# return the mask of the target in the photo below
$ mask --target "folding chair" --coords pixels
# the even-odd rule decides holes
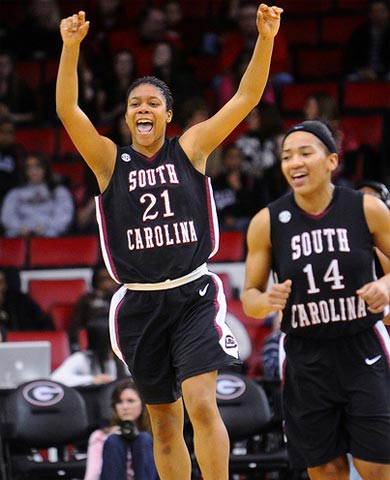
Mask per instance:
[[[281,425],[275,425],[268,398],[263,387],[251,379],[237,372],[219,373],[217,381],[217,401],[220,412],[228,432],[231,444],[231,450],[229,462],[230,474],[239,474],[241,480],[259,478],[259,473],[270,472],[279,472],[278,479],[290,479],[290,471],[289,460]]]
[[[25,383],[9,393],[5,402],[5,412],[3,412],[2,437],[2,443],[7,477],[3,480],[53,480],[57,478],[66,479],[84,479],[85,463],[85,457],[77,460],[77,445],[88,438],[88,420],[85,402],[82,396],[73,388],[48,380],[38,380],[31,382]]]
[[[282,480],[291,480],[289,460],[281,423],[275,422],[268,398],[262,386],[253,380],[239,373],[231,371],[218,373],[216,391],[218,407],[229,436],[230,442],[229,467],[230,479],[255,480],[271,478],[263,474],[277,472],[279,476],[273,477]],[[201,478],[194,452],[192,439],[193,435],[192,427],[187,415],[184,429],[186,441],[192,457],[193,469],[196,479]]]

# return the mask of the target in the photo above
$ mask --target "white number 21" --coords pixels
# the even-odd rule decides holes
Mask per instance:
[[[155,195],[149,193],[145,193],[147,194],[142,195],[140,199],[141,204],[149,203],[146,207],[142,218],[144,222],[148,220],[153,220],[157,218],[160,212],[157,209],[154,213],[150,212],[157,203],[157,199]],[[164,190],[160,195],[163,200],[164,204],[164,210],[163,217],[170,217],[175,216],[171,209],[169,194],[168,190]]]

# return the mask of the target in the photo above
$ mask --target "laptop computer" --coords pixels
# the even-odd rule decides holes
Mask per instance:
[[[48,341],[22,341],[18,342],[0,342],[0,389],[14,388],[23,383],[33,380],[49,377],[51,370],[51,343]]]

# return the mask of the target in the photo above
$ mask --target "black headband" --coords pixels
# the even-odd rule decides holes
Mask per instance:
[[[338,152],[336,143],[332,134],[328,126],[322,122],[318,120],[313,120],[311,121],[305,121],[299,124],[297,124],[288,129],[284,136],[283,140],[283,144],[288,135],[294,132],[299,131],[304,131],[312,134],[316,136],[327,148],[330,153],[336,153]]]

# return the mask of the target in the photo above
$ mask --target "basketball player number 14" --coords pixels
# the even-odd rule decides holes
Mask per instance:
[[[338,261],[337,259],[333,259],[330,263],[323,277],[323,282],[332,282],[331,289],[336,290],[344,289],[345,285],[341,282],[344,278],[340,273]],[[318,293],[320,290],[316,285],[314,276],[313,271],[312,264],[308,264],[303,268],[303,272],[306,274],[309,288],[308,287],[307,293],[313,294],[314,293]]]

